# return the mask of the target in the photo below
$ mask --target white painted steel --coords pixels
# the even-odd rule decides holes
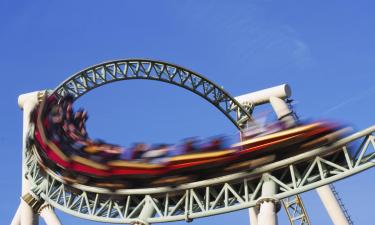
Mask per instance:
[[[267,172],[270,179],[277,183],[279,188],[274,196],[278,199],[301,193],[355,174],[374,166],[375,153],[365,151],[370,144],[375,145],[373,133],[375,129],[375,125],[362,131],[337,141],[331,145],[325,146],[248,171],[217,178],[171,187],[136,189],[126,189],[114,191],[75,184],[64,184],[60,178],[47,171],[41,171],[32,150],[27,151],[28,155],[27,160],[28,177],[33,183],[33,193],[41,197],[55,207],[65,212],[75,216],[96,221],[116,223],[131,223],[139,217],[146,200],[150,201],[152,206],[156,213],[146,220],[149,223],[166,222],[180,220],[187,220],[224,213],[255,206],[264,181],[256,178]],[[347,147],[358,138],[364,138],[360,148],[353,159],[347,152]],[[333,151],[339,151],[346,155],[346,162],[337,162],[324,156]],[[302,169],[299,164],[307,164]],[[71,193],[72,187],[78,189]],[[318,174],[310,172],[318,170]],[[265,205],[266,209],[271,207]],[[153,196],[159,199],[154,200]],[[323,164],[331,167],[322,166]]]
[[[305,208],[303,206],[302,198],[298,195],[297,195],[292,197],[292,196],[287,199],[282,200],[284,206],[291,224],[295,225],[295,219],[298,218],[300,225],[305,224],[307,225],[310,224]],[[276,114],[277,118],[284,123],[286,127],[291,127],[295,125],[296,121],[292,111],[289,107],[284,100],[279,97],[271,96],[269,99],[269,101]],[[297,201],[292,204],[286,204],[289,198],[294,198],[299,200]],[[291,208],[295,208],[291,211],[293,211],[294,217],[291,217],[290,214]],[[297,208],[301,210],[296,210]]]
[[[262,185],[262,195],[258,200],[259,203],[260,201],[260,207],[258,217],[258,224],[261,225],[277,225],[277,201],[274,196],[277,194],[277,186],[275,182],[267,177]]]
[[[314,157],[325,154],[331,151],[342,147],[351,142],[375,132],[375,125],[344,138],[343,138],[328,146],[325,146],[297,155],[269,164],[257,168],[248,172],[242,172],[207,180],[194,182],[187,184],[183,184],[176,187],[164,187],[150,188],[128,189],[121,189],[114,191],[109,190],[104,188],[100,188],[77,184],[69,184],[73,187],[83,191],[92,192],[100,194],[130,195],[142,195],[163,193],[170,192],[175,192],[188,189],[192,189],[204,186],[214,185],[215,184],[228,182],[249,177],[255,177],[260,174],[275,170],[295,163],[301,162]],[[355,173],[361,172],[363,169],[367,169],[373,166],[374,162],[370,162],[365,165],[361,165],[361,168],[355,168],[352,167],[349,169]],[[50,173],[49,175],[58,182],[63,183],[64,181],[59,177]]]
[[[21,211],[21,225],[38,225],[39,223],[39,216],[33,212],[32,208],[23,200],[21,200],[21,205],[20,203]]]
[[[85,185],[75,186],[80,192],[70,192],[73,185],[62,184],[58,177],[54,177],[47,174],[40,174],[36,160],[31,155],[28,166],[30,171],[35,171],[35,173],[30,173],[30,177],[37,186],[41,186],[42,191],[39,195],[56,208],[72,215],[83,218],[102,222],[121,223],[131,223],[137,218],[144,204],[146,199],[153,201],[152,205],[156,212],[154,216],[148,219],[148,223],[166,222],[191,219],[215,215],[255,206],[264,180],[255,179],[265,173],[269,173],[269,178],[278,184],[279,188],[275,197],[280,200],[353,175],[374,166],[375,153],[366,149],[371,149],[375,138],[372,134],[375,130],[375,126],[369,128],[338,141],[331,145],[319,148],[270,164],[248,171],[208,180],[178,186],[174,188],[125,189],[112,192],[110,190],[98,189],[99,192],[86,191],[82,189]],[[358,157],[354,158],[347,156],[347,147],[353,144],[359,137],[362,143],[358,151]],[[348,160],[339,164],[330,157],[324,157],[327,152],[337,151],[341,154],[345,154]],[[105,212],[110,209],[114,212],[109,217]],[[302,169],[300,163],[307,164]],[[157,198],[158,202],[153,200],[153,195]],[[81,211],[86,208],[90,211]],[[280,172],[274,174],[275,170]]]
[[[20,206],[18,207],[16,212],[11,222],[11,225],[20,225],[21,223],[20,219],[21,217],[20,213],[21,209],[19,208],[22,206],[18,205]]]
[[[255,208],[256,207],[251,207],[253,208],[249,208],[249,215],[250,225],[258,225],[258,214]]]
[[[277,225],[278,223],[277,221],[276,206],[273,202],[263,202],[261,206],[260,211],[258,215],[258,224],[261,225]]]
[[[244,125],[247,121],[252,120],[251,113],[253,108],[252,104],[244,106],[239,103],[221,87],[201,75],[182,67],[165,62],[145,59],[123,59],[103,63],[87,68],[75,74],[67,79],[54,89],[53,94],[57,94],[58,98],[62,97],[68,94],[72,95],[74,100],[100,86],[114,82],[127,80],[142,79],[164,82],[179,86],[200,96],[212,104],[224,114],[237,128],[242,129]]]
[[[153,201],[149,198],[145,200],[145,204],[143,206],[142,210],[139,215],[137,219],[136,219],[130,224],[136,224],[149,225],[148,218],[150,218],[155,214],[155,210],[153,206],[152,205]]]
[[[271,96],[269,99],[270,103],[272,106],[277,116],[278,120],[282,121],[286,126],[287,127],[292,127],[296,122],[293,116],[293,112],[291,111],[286,103],[283,99],[277,97]]]
[[[277,225],[276,213],[277,209],[275,202],[280,199],[344,178],[374,166],[373,161],[375,154],[366,154],[363,150],[353,159],[348,156],[344,146],[338,144],[340,141],[331,146],[315,149],[311,154],[303,154],[252,170],[218,178],[181,185],[176,188],[172,187],[110,191],[82,185],[72,185],[64,183],[57,177],[47,171],[41,171],[30,149],[25,149],[25,135],[29,127],[24,124],[29,121],[28,113],[25,118],[25,110],[30,102],[27,94],[19,97],[19,106],[24,109],[23,162],[23,177],[28,177],[30,182],[23,178],[23,194],[31,192],[36,196],[42,198],[63,211],[79,217],[104,222],[131,223],[135,221],[145,224],[156,222],[165,222],[183,219],[187,221],[196,218],[224,213],[260,204],[259,218],[263,225]],[[221,89],[201,76],[189,72],[180,74],[181,70],[177,70],[172,74],[162,72],[164,64],[160,62],[135,60],[137,61],[121,61],[99,65],[100,71],[93,69],[93,77],[89,76],[90,70],[77,74],[58,88],[57,93],[62,94],[71,93],[78,97],[95,87],[100,86],[104,83],[122,79],[147,78],[177,84],[186,88],[191,88],[219,108],[240,128],[251,118],[250,114],[253,106],[270,102],[276,111],[278,118],[284,121],[289,125],[294,124],[294,119],[287,105],[283,100],[291,95],[291,90],[287,84],[240,96],[234,99]],[[60,224],[51,206],[41,207],[40,212],[48,225],[56,225]],[[343,152],[347,158],[347,164],[340,164],[324,157],[328,151],[339,151]],[[368,134],[367,138],[374,144],[374,135]],[[127,73],[129,65],[136,76]],[[311,163],[302,168],[297,166],[307,162]],[[266,173],[267,179],[257,179]],[[26,208],[22,199],[20,209]],[[327,170],[322,164],[334,167]],[[168,64],[166,68],[178,68]],[[213,98],[209,98],[210,93],[215,93]],[[155,69],[155,73],[150,73],[151,69]],[[172,80],[177,76],[181,80]],[[244,107],[238,104],[237,100],[242,103]],[[310,173],[317,170],[319,174]],[[291,175],[291,179],[283,179]],[[31,212],[24,209],[25,214]],[[26,160],[26,151],[29,155]],[[34,98],[36,104],[38,98]],[[31,222],[36,223],[32,218]],[[285,175],[280,176],[280,172]]]
[[[245,105],[251,104],[255,105],[259,105],[264,104],[269,102],[269,98],[271,97],[275,97],[283,99],[291,96],[291,89],[288,84],[283,84],[278,86],[277,86],[246,94],[235,97],[235,98],[240,104]]]
[[[316,189],[317,192],[327,211],[334,225],[349,225],[349,223],[346,218],[344,213],[342,210],[329,185],[325,185]]]
[[[284,122],[287,127],[292,127],[296,123],[295,119],[292,114],[293,113],[289,108],[285,101],[281,98],[291,97],[291,88],[287,85],[281,85],[276,87],[271,90],[267,90],[264,92],[269,92],[269,95],[274,95],[269,97],[269,101],[276,114],[278,119]],[[306,213],[303,207],[299,207],[303,204],[301,199],[298,195],[294,197],[300,199],[300,202],[295,202],[293,206],[299,206],[297,207],[304,210],[300,211],[295,211],[295,213],[300,213],[299,217],[301,217],[303,221],[309,224],[308,218]],[[249,215],[251,224],[258,224],[258,217],[257,213],[254,208],[249,208]],[[290,204],[283,204],[283,205],[288,213],[289,211]],[[289,217],[291,224],[294,224],[293,218]],[[262,90],[260,95],[264,94]]]
[[[26,148],[27,133],[29,132],[29,128],[30,114],[32,110],[38,102],[38,92],[30,92],[32,93],[27,93],[19,96],[18,101],[19,106],[23,112],[23,126],[22,149],[22,196],[30,192],[30,185],[31,187],[30,181],[26,179],[27,168],[26,167],[25,157],[27,149]],[[34,213],[32,208],[25,202],[21,199],[20,207],[21,209],[21,225],[34,225],[38,224],[38,215]]]
[[[30,185],[29,180],[25,179],[27,170],[25,162],[25,152],[27,151],[26,146],[27,133],[29,132],[29,126],[30,116],[29,116],[32,110],[36,105],[38,102],[37,98],[38,92],[33,92],[25,94],[19,96],[18,100],[18,104],[21,110],[23,110],[23,126],[22,147],[22,196],[26,194],[30,191]]]
[[[349,224],[350,225],[354,225],[353,220],[352,220],[350,215],[343,202],[333,183],[332,183],[330,184],[329,185],[329,186],[334,195],[338,202],[342,211],[344,214]]]
[[[61,225],[61,223],[57,216],[56,215],[52,207],[52,206],[49,205],[45,203],[45,204],[41,206],[41,209],[39,213],[40,215],[44,220],[47,225]]]

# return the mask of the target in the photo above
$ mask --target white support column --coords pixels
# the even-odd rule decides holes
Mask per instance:
[[[270,97],[269,100],[276,114],[278,119],[283,122],[287,127],[291,127],[295,125],[296,122],[293,116],[293,112],[291,111],[286,103],[283,99],[275,97]]]
[[[27,167],[26,169],[25,156],[26,148],[27,134],[29,130],[30,123],[30,114],[32,110],[38,102],[38,92],[33,92],[21,95],[20,95],[18,99],[18,104],[22,111],[23,109],[23,127],[22,148],[22,196],[26,194],[30,191],[30,184],[26,177]]]
[[[337,200],[329,186],[330,185],[326,185],[316,189],[317,192],[327,211],[334,225],[349,225],[349,223],[346,218]]]
[[[283,99],[287,98],[291,96],[291,88],[286,84],[281,85],[266,89],[255,92],[250,93],[235,97],[238,102],[244,105],[249,104],[255,105],[259,105],[264,104],[270,102],[278,118],[285,123],[288,127],[294,125],[295,121],[291,111],[288,106]],[[249,208],[249,217],[251,225],[258,225],[259,218],[258,211],[254,208]],[[263,210],[267,206],[263,206]],[[264,224],[259,223],[260,225]]]
[[[253,208],[249,208],[249,215],[250,225],[258,225],[258,215],[255,207],[251,207]]]
[[[30,192],[30,182],[26,179],[26,175],[27,171],[25,157],[26,149],[27,133],[29,129],[30,114],[32,110],[38,102],[38,92],[32,92],[26,94],[20,95],[18,99],[18,103],[19,107],[23,110],[23,127],[22,150],[22,196],[24,196]],[[20,220],[22,225],[37,225],[39,222],[39,216],[33,211],[32,207],[28,205],[25,201],[21,199],[20,208],[20,214],[21,216]]]
[[[19,204],[19,207],[18,207],[16,212],[12,220],[11,225],[20,225],[21,223],[21,219],[20,221],[21,217],[20,213],[21,209],[21,207]]]
[[[41,207],[39,211],[40,216],[42,217],[47,225],[61,225],[61,223],[55,213],[52,206],[46,203],[44,203]]]
[[[274,196],[277,192],[277,186],[275,182],[267,178],[266,179],[262,186],[262,195],[260,199],[258,201],[257,205],[261,205],[260,206],[258,217],[258,224],[261,225],[276,225],[278,224],[277,215],[278,208],[277,203],[278,203],[277,199],[274,198]]]
[[[39,223],[39,218],[38,214],[34,213],[33,209],[24,201],[22,199],[20,204],[21,210],[21,225],[38,225]]]

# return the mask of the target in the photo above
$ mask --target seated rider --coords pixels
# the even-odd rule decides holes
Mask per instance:
[[[160,144],[150,149],[141,156],[145,161],[149,161],[157,159],[161,159],[166,157],[168,155],[169,149],[170,146],[166,144]]]
[[[62,110],[61,106],[57,105],[54,105],[51,109],[50,113],[48,114],[49,126],[47,126],[48,134],[51,134],[51,140],[58,142],[60,142],[60,137],[62,133],[62,129],[61,131],[63,121],[63,117]]]
[[[223,149],[223,138],[219,137],[218,137],[211,139],[211,140],[208,146],[203,149],[203,151],[218,151],[222,149]]]
[[[199,148],[197,146],[197,138],[191,138],[187,139],[183,144],[182,149],[182,154],[188,154],[193,153],[199,151]]]
[[[277,132],[288,128],[285,123],[279,120],[278,121],[268,122],[267,119],[267,114],[271,113],[269,112],[262,112],[260,116],[258,116],[252,121],[248,123],[246,128],[241,132],[241,139],[243,140],[247,140],[255,137],[262,136],[268,134]]]
[[[142,155],[147,152],[149,148],[146,144],[142,143],[137,143],[133,148],[132,152],[131,159],[135,159],[138,160],[142,159]]]
[[[104,142],[100,141],[95,141],[93,142],[92,142],[87,145],[83,146],[83,150],[87,155],[90,158],[96,161],[103,162],[105,162],[119,159],[121,155],[124,150],[119,146],[108,144]]]
[[[80,110],[74,113],[73,125],[74,124],[76,128],[82,136],[87,137],[86,126],[85,128],[85,123],[88,119],[87,112],[88,111]]]

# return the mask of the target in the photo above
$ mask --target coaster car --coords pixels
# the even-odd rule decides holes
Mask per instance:
[[[208,148],[204,150],[191,152],[184,154],[172,156],[164,156],[158,160],[135,160],[129,159],[125,160],[120,157],[125,148],[100,141],[94,141],[89,138],[85,129],[85,123],[88,114],[83,111],[73,112],[72,105],[72,98],[68,96],[58,101],[56,96],[52,95],[42,101],[32,113],[31,122],[35,127],[28,140],[35,145],[34,150],[38,157],[39,164],[63,177],[68,182],[75,182],[113,189],[128,187],[144,187],[170,185],[174,185],[251,169],[272,162],[285,155],[296,154],[333,141],[343,134],[341,127],[336,124],[325,122],[315,122],[294,127],[289,129],[277,131],[273,133],[268,132],[234,144],[224,149],[219,148],[215,150]],[[155,159],[162,150],[147,154]]]

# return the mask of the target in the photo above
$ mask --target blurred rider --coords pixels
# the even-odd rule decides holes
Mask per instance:
[[[132,152],[131,159],[135,159],[138,160],[142,159],[142,155],[149,150],[149,146],[144,143],[137,143],[133,148]]]
[[[142,159],[148,162],[151,161],[155,162],[159,162],[163,160],[163,158],[167,157],[169,150],[170,145],[164,144],[159,144],[161,145],[156,145],[156,146],[150,149],[146,152],[141,155]]]
[[[193,153],[199,151],[199,149],[197,145],[198,145],[198,141],[197,138],[190,138],[188,139],[183,143],[182,148],[182,154],[188,154]]]
[[[212,139],[211,140],[208,146],[203,149],[205,151],[217,151],[223,149],[223,137],[216,137]]]

